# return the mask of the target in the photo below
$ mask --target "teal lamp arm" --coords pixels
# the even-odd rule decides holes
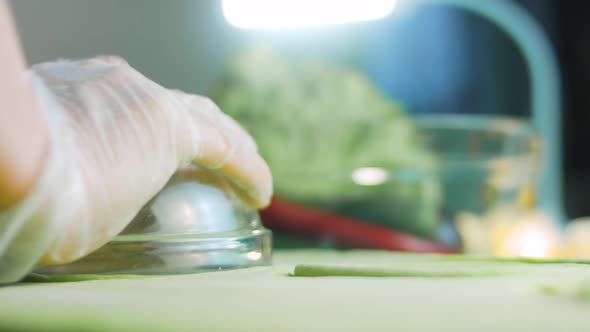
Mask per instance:
[[[561,121],[559,111],[561,106],[560,83],[558,65],[549,42],[545,34],[535,21],[525,10],[510,2],[503,0],[415,0],[407,5],[417,6],[438,4],[454,6],[484,18],[501,28],[515,43],[521,52],[527,64],[531,82],[532,121],[535,128],[543,139],[544,145],[542,164],[537,192],[540,207],[562,223],[566,222],[566,216],[563,210],[562,190],[561,137]]]

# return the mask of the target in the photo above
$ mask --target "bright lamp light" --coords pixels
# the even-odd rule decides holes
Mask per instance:
[[[377,20],[390,14],[394,9],[396,0],[316,0],[223,0],[222,5],[224,16],[229,23],[237,27],[249,29],[260,28],[286,28],[301,27],[343,23],[359,21]]]

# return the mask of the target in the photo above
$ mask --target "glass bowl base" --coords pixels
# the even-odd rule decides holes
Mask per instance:
[[[272,248],[271,232],[262,228],[246,232],[221,236],[208,236],[184,234],[176,236],[170,236],[155,238],[137,238],[120,236],[86,257],[68,264],[47,266],[40,268],[35,272],[49,275],[88,274],[181,274],[225,270],[248,267],[270,265]]]

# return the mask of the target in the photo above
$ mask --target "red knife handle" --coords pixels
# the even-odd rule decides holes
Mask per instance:
[[[443,245],[384,227],[368,223],[348,217],[295,204],[275,197],[273,198],[269,207],[260,213],[265,226],[272,230],[302,236],[330,241],[337,245],[352,248],[358,248],[413,252],[422,253],[455,253],[457,252]]]

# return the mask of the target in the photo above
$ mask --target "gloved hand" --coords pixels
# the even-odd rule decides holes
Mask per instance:
[[[31,81],[49,122],[51,138],[46,167],[34,191],[16,207],[0,212],[0,282],[16,281],[27,273],[37,264],[53,264],[70,262],[91,252],[106,243],[120,232],[148,200],[156,194],[179,167],[191,162],[219,172],[231,181],[250,205],[261,207],[268,204],[272,190],[270,171],[264,161],[258,154],[255,143],[241,127],[217,108],[209,99],[163,88],[140,74],[121,59],[114,57],[102,57],[83,61],[62,61],[37,65],[29,71]]]

